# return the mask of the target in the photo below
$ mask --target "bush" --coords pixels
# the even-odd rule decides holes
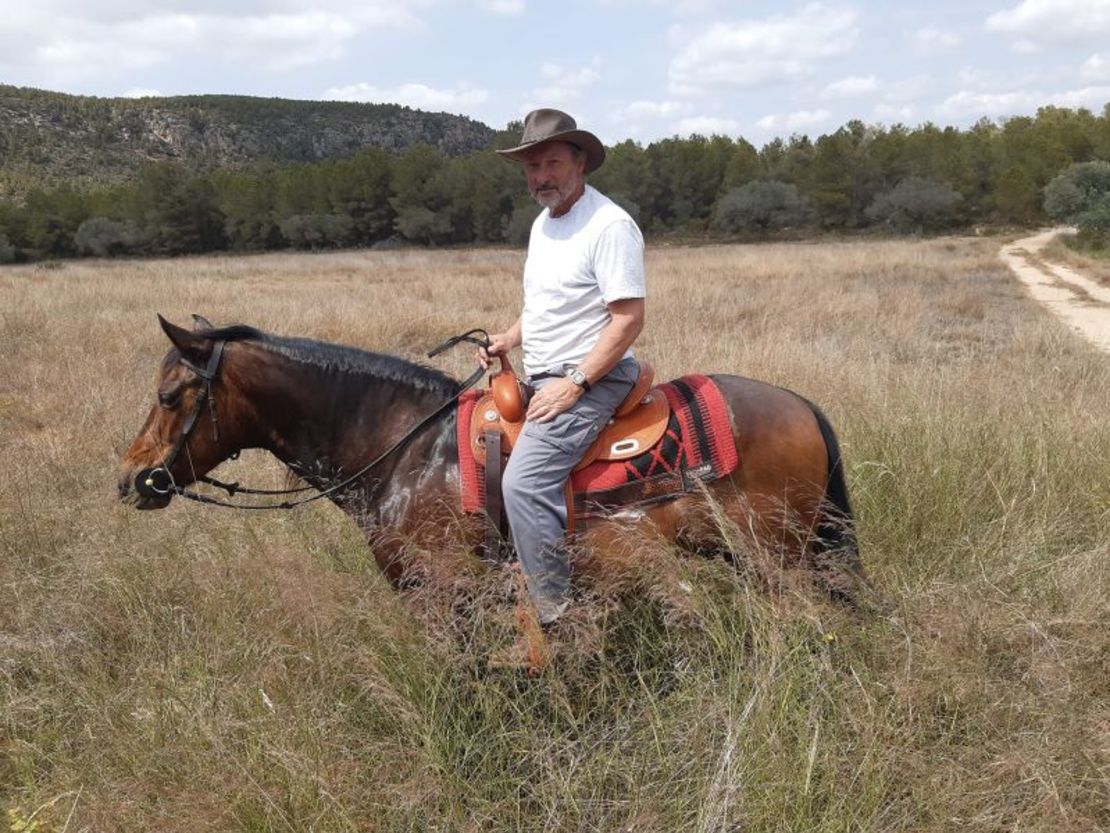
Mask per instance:
[[[795,185],[772,180],[750,182],[725,194],[717,203],[713,213],[712,224],[715,229],[728,233],[757,230],[762,232],[803,224],[807,216],[806,207]]]
[[[281,232],[291,245],[297,248],[306,248],[314,251],[326,247],[339,247],[347,241],[353,229],[353,220],[348,216],[329,214],[301,214],[288,217],[281,221],[280,226]]]
[[[528,245],[532,226],[541,209],[535,202],[530,201],[526,203],[521,203],[516,206],[509,217],[504,221],[503,236],[508,242],[515,245]]]
[[[5,264],[14,263],[16,256],[16,248],[10,243],[5,235],[0,234],[0,265]]]
[[[399,211],[394,223],[396,229],[407,240],[422,243],[431,244],[449,241],[453,229],[450,216],[446,210],[437,212],[422,206],[410,206]]]
[[[948,224],[955,218],[953,210],[963,197],[947,183],[919,177],[907,177],[899,182],[893,189],[879,194],[865,212],[869,218],[904,232],[932,229]]]
[[[115,220],[105,217],[93,217],[82,222],[74,236],[74,242],[80,255],[101,257],[118,255],[133,250],[142,240],[142,235],[139,229],[133,222]]]
[[[1076,225],[1080,231],[1080,236],[1089,242],[1103,244],[1110,241],[1110,162],[1097,161],[1072,165],[1057,176],[1046,186],[1044,208],[1050,216]]]

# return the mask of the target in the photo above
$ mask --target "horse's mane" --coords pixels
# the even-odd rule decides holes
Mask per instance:
[[[458,393],[460,385],[457,380],[436,369],[387,354],[377,353],[350,346],[297,337],[277,336],[247,325],[238,324],[224,327],[197,331],[196,335],[212,340],[237,341],[248,341],[297,362],[313,366],[327,372],[343,375],[361,375],[405,384],[414,388],[448,396]]]

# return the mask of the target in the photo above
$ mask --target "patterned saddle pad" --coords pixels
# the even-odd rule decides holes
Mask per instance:
[[[656,503],[676,498],[697,489],[699,483],[710,482],[733,472],[740,463],[732,435],[729,409],[719,389],[709,376],[689,375],[658,386],[669,401],[671,412],[667,427],[660,441],[636,457],[621,461],[597,461],[572,474],[571,481],[574,494],[574,516],[584,518],[601,516],[618,508]],[[468,391],[460,397],[458,410],[461,505],[464,512],[480,511],[485,507],[484,470],[471,449],[468,435],[471,413],[485,391]]]

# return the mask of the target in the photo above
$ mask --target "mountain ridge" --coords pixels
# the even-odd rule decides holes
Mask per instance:
[[[247,167],[256,163],[304,163],[351,156],[369,145],[397,153],[416,144],[429,144],[448,156],[462,155],[489,148],[497,131],[469,117],[416,110],[402,105],[320,101],[214,94],[133,98],[107,98],[78,95],[0,84],[0,198],[18,198],[31,189],[66,184],[79,189],[128,181],[146,164],[165,161],[178,162],[195,171]]]

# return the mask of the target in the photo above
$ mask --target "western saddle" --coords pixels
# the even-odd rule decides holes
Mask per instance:
[[[469,426],[470,445],[476,459],[485,469],[486,510],[491,524],[490,555],[498,552],[506,530],[502,513],[501,484],[502,472],[525,422],[526,404],[521,383],[507,358],[501,354],[501,370],[490,376],[490,388],[476,403]],[[635,384],[574,470],[576,472],[598,461],[618,461],[630,459],[650,449],[664,435],[670,414],[670,408],[666,395],[653,387],[654,369],[649,362],[639,362],[639,375]],[[568,534],[574,530],[574,503],[572,485],[567,480]]]

